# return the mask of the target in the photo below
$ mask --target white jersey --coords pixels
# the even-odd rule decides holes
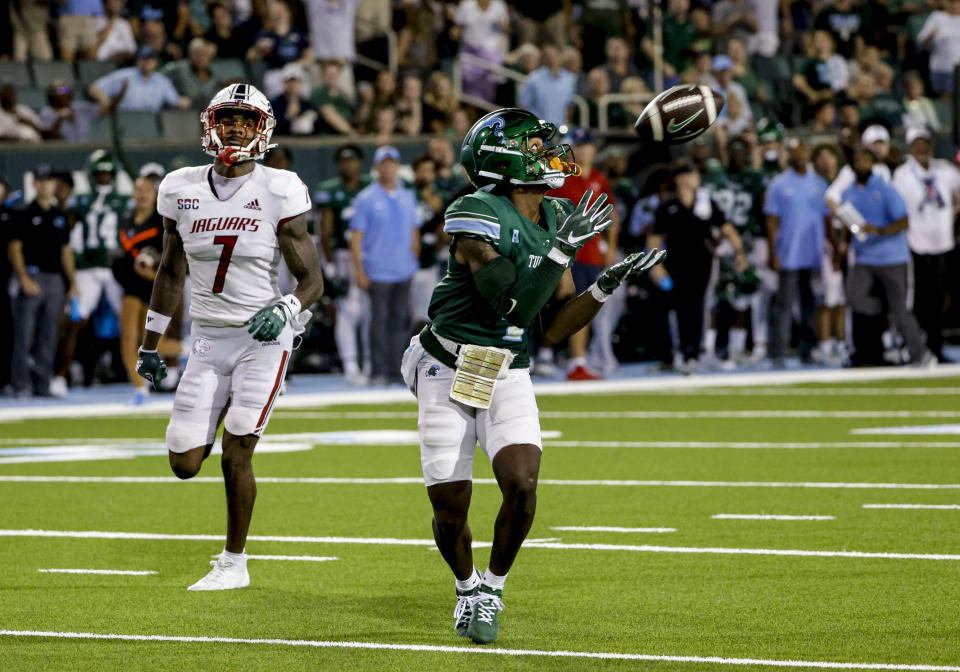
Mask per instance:
[[[220,200],[213,182],[213,165],[182,168],[167,175],[159,186],[157,210],[164,217],[176,221],[187,259],[191,278],[190,316],[197,324],[222,327],[242,325],[259,310],[279,300],[278,269],[281,258],[277,234],[279,228],[288,220],[309,211],[312,206],[307,188],[295,173],[256,164],[252,175],[231,198]]]

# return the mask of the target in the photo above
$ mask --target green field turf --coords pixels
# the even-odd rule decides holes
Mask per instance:
[[[452,629],[455,600],[450,572],[430,543],[430,508],[421,482],[349,483],[350,479],[418,479],[419,459],[416,445],[315,445],[307,451],[258,453],[254,464],[260,483],[251,536],[365,538],[373,543],[249,540],[248,554],[337,557],[327,562],[250,559],[250,589],[198,594],[185,589],[207,572],[209,559],[223,547],[224,499],[217,457],[209,458],[196,482],[176,482],[163,455],[77,461],[11,462],[10,448],[126,439],[162,444],[166,420],[164,416],[35,420],[0,425],[0,631],[271,640],[286,642],[150,641],[0,635],[0,670],[370,670],[787,669],[786,661],[895,666],[960,666],[960,509],[875,509],[867,504],[960,505],[960,488],[880,487],[960,484],[960,435],[854,434],[857,429],[960,424],[960,379],[946,379],[603,395],[541,396],[542,429],[561,434],[546,442],[536,522],[506,585],[500,639],[486,650],[456,637]],[[366,430],[416,430],[415,405],[410,403],[276,410],[266,436],[273,441],[313,442],[293,434]],[[471,525],[477,542],[490,541],[499,497],[487,459],[478,451]],[[25,536],[24,530],[213,535],[215,539],[122,539]],[[10,477],[160,477],[164,481],[16,481]],[[50,568],[149,570],[157,574],[138,576],[45,573]],[[833,516],[830,520],[716,520],[718,514]],[[536,651],[649,655],[641,660],[546,656]],[[674,528],[672,532],[557,531],[552,527]],[[320,647],[317,642],[401,645],[407,649]],[[477,548],[475,564],[485,568],[487,548]],[[858,557],[853,553],[914,555],[919,557]],[[305,478],[343,479],[338,483],[293,482]],[[459,650],[410,650],[414,644]],[[386,540],[422,540],[422,544],[399,545]]]

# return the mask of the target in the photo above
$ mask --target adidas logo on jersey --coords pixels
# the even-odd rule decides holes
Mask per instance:
[[[250,202],[243,206],[244,208],[248,209],[257,210],[261,210],[258,199],[254,199],[254,200]]]

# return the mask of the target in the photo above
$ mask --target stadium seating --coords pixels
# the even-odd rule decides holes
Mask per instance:
[[[47,95],[45,89],[39,89],[30,87],[17,90],[17,103],[25,105],[35,110],[39,110],[47,105]]]
[[[63,80],[71,86],[75,84],[75,74],[72,64],[62,61],[35,61],[33,64],[33,78],[37,88],[44,89],[53,81],[57,79]]]
[[[221,82],[231,80],[245,81],[247,77],[246,69],[243,62],[238,59],[216,59],[211,62],[210,68],[216,78]]]
[[[160,122],[162,137],[166,139],[184,141],[188,139],[200,139],[202,132],[202,126],[200,122],[200,110],[167,109],[160,112]]]
[[[19,89],[19,88],[32,86],[32,80],[27,65],[23,63],[12,61],[2,61],[0,64],[0,83],[8,83],[12,84]]]
[[[116,121],[119,132],[123,140],[130,141],[138,141],[155,140],[161,137],[157,125],[156,116],[150,111],[117,111],[116,116]],[[91,127],[91,142],[112,142],[111,117],[105,117],[96,120]]]
[[[115,65],[110,62],[105,62],[89,60],[82,60],[77,63],[78,82],[85,89],[97,79],[115,70]]]

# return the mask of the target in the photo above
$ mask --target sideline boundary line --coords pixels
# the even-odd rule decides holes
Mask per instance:
[[[845,369],[751,372],[686,376],[653,376],[641,378],[618,380],[537,383],[534,387],[536,395],[584,395],[724,387],[741,387],[811,383],[868,382],[884,380],[931,379],[960,376],[960,364],[947,364],[928,371],[910,368],[878,367],[853,370]],[[167,414],[172,410],[172,400],[151,402],[135,408],[122,403],[86,404],[80,405],[72,404],[69,399],[62,402],[21,408],[0,408],[0,423],[43,418],[73,418],[115,416],[135,416]],[[276,409],[292,409],[355,404],[413,403],[410,393],[404,389],[392,390],[340,390],[327,392],[297,394],[293,391],[277,400]]]
[[[588,550],[690,554],[780,556],[837,558],[960,561],[960,554],[942,554],[820,550],[668,546],[601,544],[597,543],[565,543],[549,541],[530,540],[522,544],[524,548],[563,550]],[[223,538],[221,534],[185,534],[97,531],[40,530],[30,529],[0,529],[0,537],[32,537],[93,539],[219,541]],[[377,538],[359,537],[333,537],[250,535],[248,541],[362,545],[413,546],[427,548],[435,548],[434,539]],[[474,548],[478,547],[486,542],[474,542]]]
[[[960,667],[943,665],[841,662],[735,658],[715,656],[638,654],[632,653],[490,648],[465,646],[384,643],[380,642],[301,640],[195,636],[173,636],[41,631],[0,630],[0,636],[17,637],[157,642],[235,644],[299,647],[407,651],[438,653],[461,653],[518,657],[538,657],[625,660],[655,662],[704,663],[728,665],[750,665],[771,667],[858,670],[884,670],[914,672],[960,672]]]

